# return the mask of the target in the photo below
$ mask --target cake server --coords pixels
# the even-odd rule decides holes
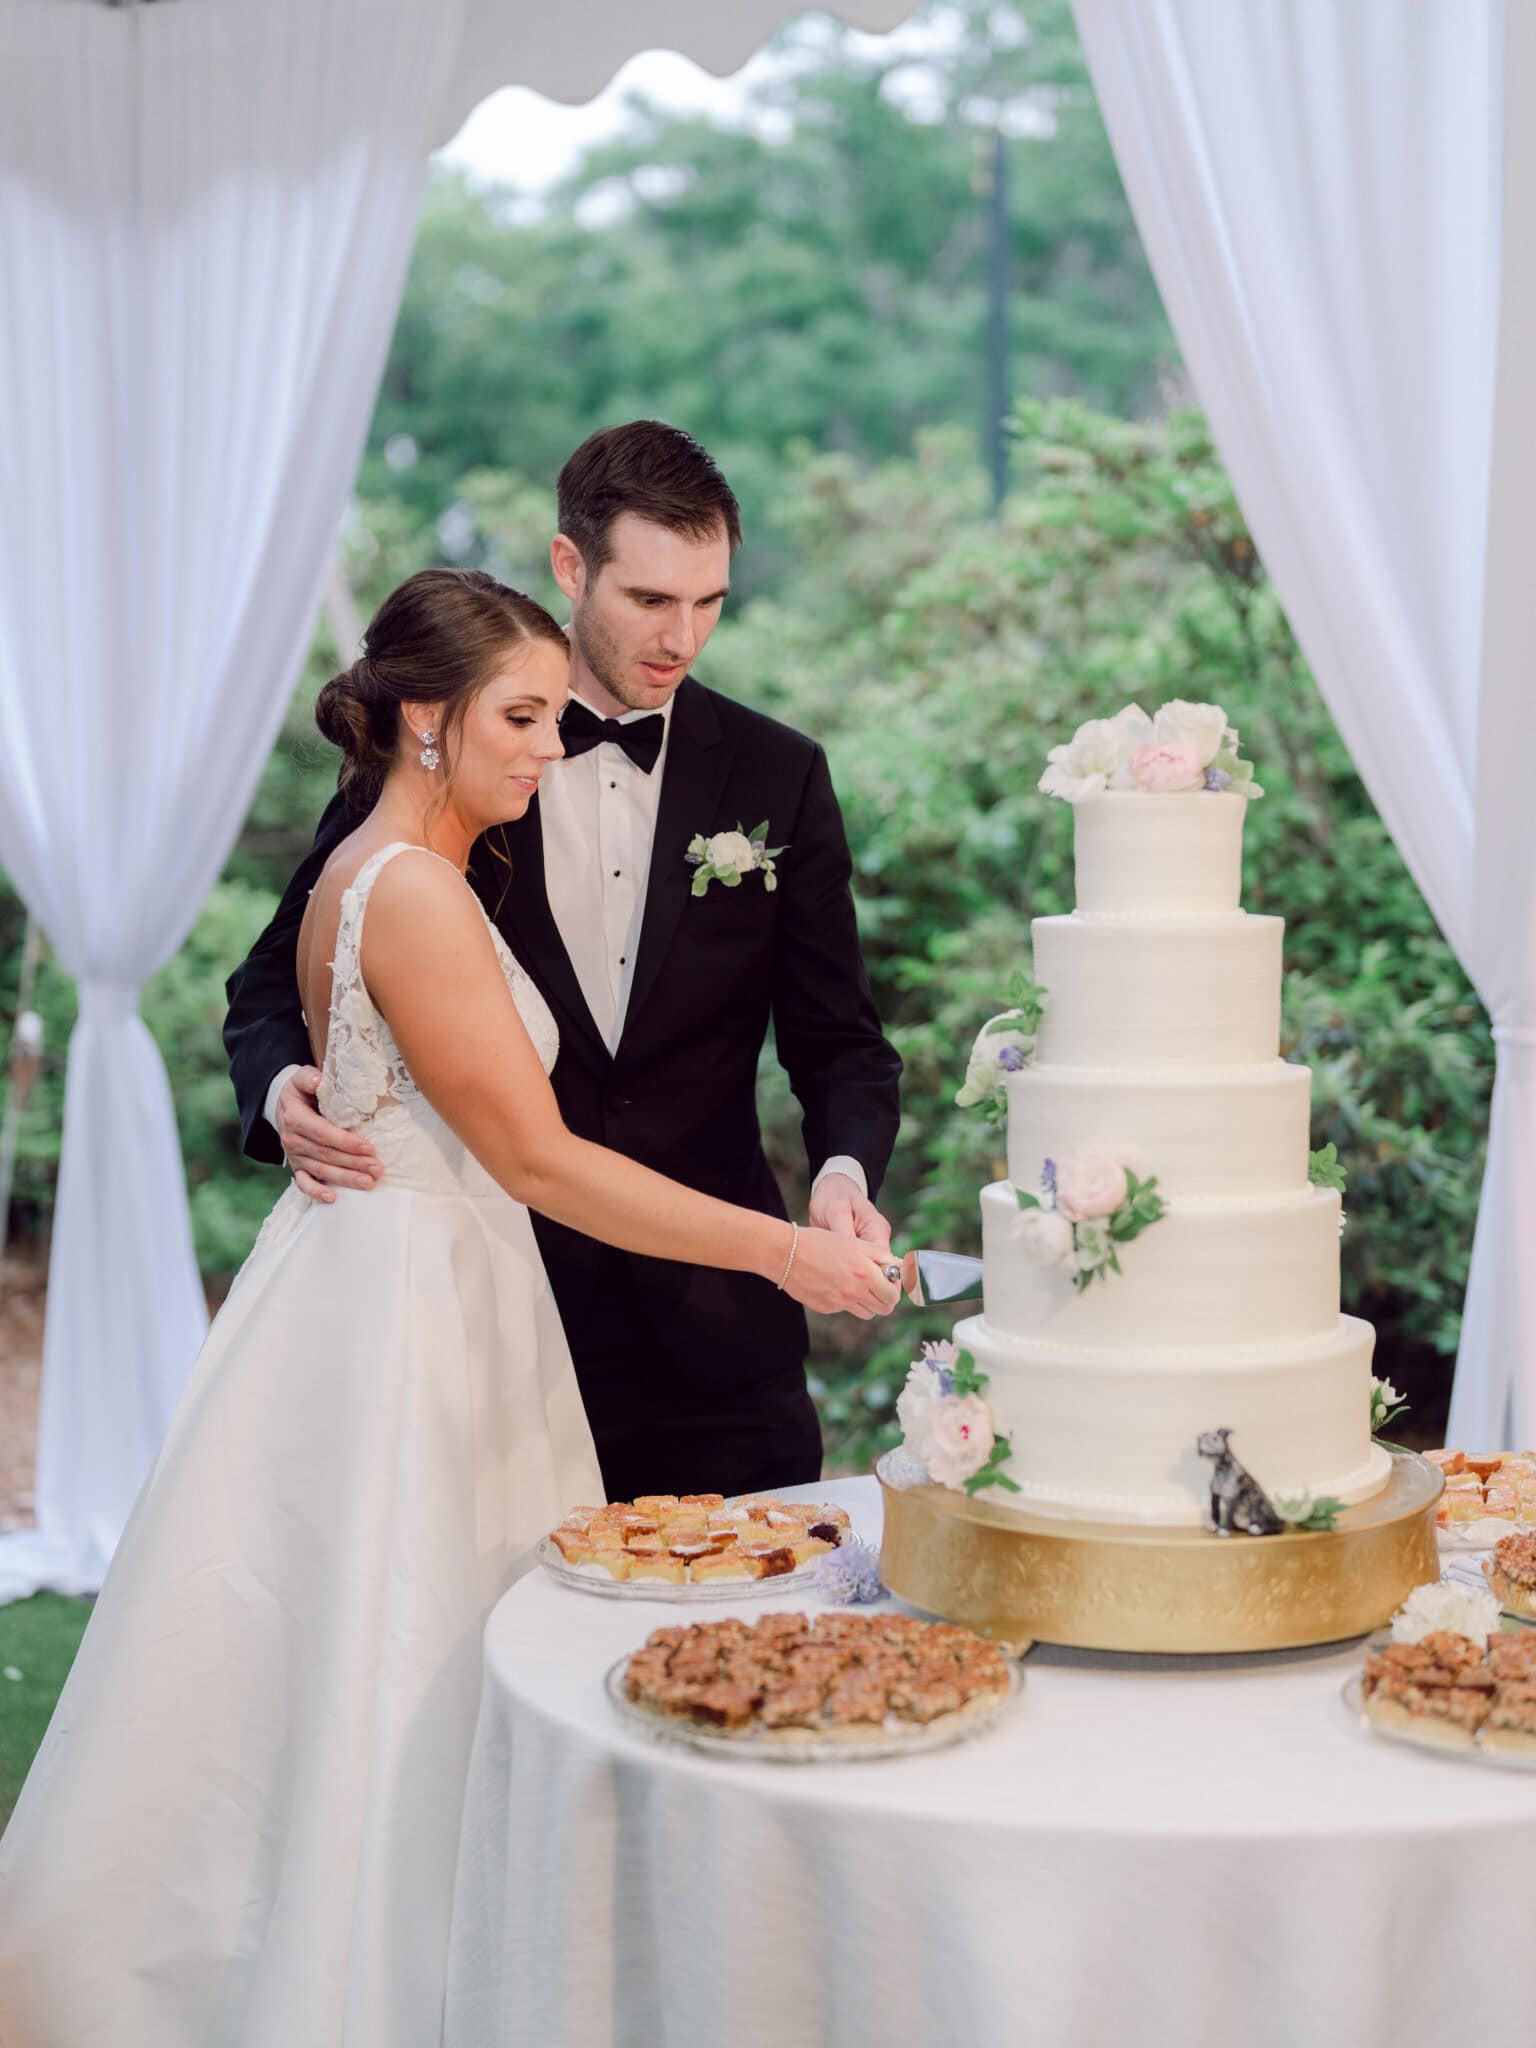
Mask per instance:
[[[920,1307],[945,1301],[979,1298],[982,1292],[983,1263],[981,1259],[937,1250],[917,1250],[907,1254],[901,1263],[902,1284],[911,1302]]]

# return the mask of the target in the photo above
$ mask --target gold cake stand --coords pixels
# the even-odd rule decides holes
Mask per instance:
[[[885,1505],[880,1573],[889,1589],[914,1605],[1021,1650],[1036,1640],[1099,1650],[1203,1654],[1276,1650],[1358,1637],[1385,1623],[1414,1587],[1440,1578],[1434,1508],[1445,1483],[1436,1466],[1412,1453],[1392,1455],[1390,1479],[1376,1494],[1342,1512],[1333,1532],[1218,1537],[1203,1529],[1091,1522],[1005,1509],[934,1484],[894,1488],[877,1465]]]

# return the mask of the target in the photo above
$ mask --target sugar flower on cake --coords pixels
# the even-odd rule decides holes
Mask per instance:
[[[1012,1455],[1010,1440],[996,1432],[990,1407],[984,1396],[988,1377],[977,1370],[971,1355],[950,1345],[923,1345],[923,1355],[912,1364],[896,1409],[904,1432],[902,1452],[920,1466],[932,1482],[973,1494],[992,1484],[1013,1492],[1019,1489],[1000,1469]]]
[[[938,1343],[923,1343],[921,1357],[910,1365],[906,1381],[896,1403],[898,1420],[909,1442],[918,1435],[925,1411],[941,1398],[952,1391],[953,1371],[957,1358],[954,1344],[945,1341]]]
[[[1104,1153],[1088,1152],[1062,1161],[1056,1166],[1055,1187],[1057,1207],[1073,1223],[1111,1216],[1125,1203],[1128,1193],[1128,1179],[1125,1167]]]
[[[1409,1405],[1390,1381],[1372,1376],[1370,1383],[1370,1430],[1373,1437],[1378,1437],[1382,1431],[1404,1413]]]
[[[1042,793],[1079,804],[1110,790],[1160,794],[1227,790],[1253,799],[1264,793],[1254,781],[1252,764],[1239,758],[1240,736],[1220,706],[1174,699],[1149,716],[1139,705],[1128,705],[1113,718],[1086,721],[1068,743],[1051,749],[1039,786]]]
[[[1014,1009],[993,1018],[979,1032],[968,1061],[965,1079],[955,1098],[956,1106],[966,1108],[980,1106],[994,1100],[1002,1093],[1007,1074],[1020,1071],[1034,1058],[1036,1040],[1034,1032],[1024,1029],[1024,1012]]]
[[[1075,1271],[1075,1234],[1072,1222],[1063,1212],[1037,1204],[1022,1210],[1011,1227],[1011,1238],[1025,1264],[1038,1268],[1060,1268],[1070,1272]]]
[[[955,1098],[956,1106],[967,1109],[979,1107],[998,1120],[1004,1114],[1007,1077],[1021,1071],[1033,1061],[1039,1028],[1048,996],[1043,986],[1022,972],[1015,977],[1012,992],[1016,998],[1014,1005],[988,1021],[979,1031],[971,1052],[964,1081]]]
[[[1075,803],[1102,793],[1121,770],[1126,758],[1126,740],[1120,724],[1127,714],[1122,713],[1119,719],[1090,720],[1079,727],[1071,742],[1050,749],[1049,765],[1039,784],[1040,791]]]
[[[940,1398],[922,1411],[917,1435],[910,1445],[936,1483],[959,1489],[989,1462],[995,1441],[989,1406],[978,1394]]]
[[[1012,1237],[1028,1265],[1057,1268],[1069,1274],[1078,1292],[1084,1291],[1093,1281],[1121,1271],[1117,1247],[1133,1240],[1166,1214],[1155,1176],[1142,1180],[1129,1168],[1103,1152],[1087,1152],[1057,1161],[1047,1157],[1041,1176],[1042,1196],[1015,1189],[1020,1214],[1012,1226]]]

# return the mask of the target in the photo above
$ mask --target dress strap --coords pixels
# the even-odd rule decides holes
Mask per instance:
[[[420,852],[451,866],[462,881],[464,877],[452,861],[415,842],[392,842],[377,850],[363,862],[342,895],[332,968],[331,1014],[333,1021],[340,1000],[351,991],[361,989],[360,942],[363,919],[368,899],[377,876],[391,859],[402,852]]]

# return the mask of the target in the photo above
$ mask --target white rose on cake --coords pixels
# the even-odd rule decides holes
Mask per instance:
[[[924,1359],[910,1365],[906,1381],[896,1404],[897,1418],[909,1448],[914,1445],[920,1433],[924,1417],[941,1397],[939,1372]]]
[[[743,832],[735,831],[722,831],[708,838],[705,849],[707,861],[718,871],[734,872],[744,876],[752,871],[757,862],[752,843]]]
[[[1124,743],[1121,728],[1117,720],[1091,720],[1080,726],[1070,743],[1050,749],[1048,766],[1038,785],[1041,792],[1076,803],[1101,794],[1124,764]]]
[[[1056,1198],[1059,1209],[1073,1223],[1111,1216],[1128,1198],[1127,1170],[1111,1157],[1097,1153],[1085,1153],[1058,1163],[1056,1167]]]
[[[1011,1225],[1011,1237],[1025,1263],[1033,1267],[1073,1269],[1075,1255],[1074,1234],[1071,1220],[1060,1211],[1036,1206],[1021,1211]]]

